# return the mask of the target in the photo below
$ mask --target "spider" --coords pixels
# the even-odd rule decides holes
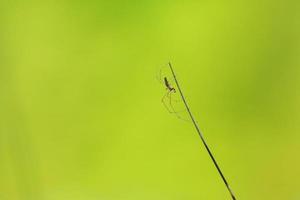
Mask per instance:
[[[161,101],[169,113],[174,114],[175,114],[177,118],[185,121],[189,121],[184,119],[175,111],[175,109],[173,105],[172,102],[178,102],[178,100],[172,99],[172,94],[175,94],[176,92],[176,91],[175,87],[173,87],[166,76],[163,77],[163,79],[161,79],[161,69],[160,71],[160,77],[157,79],[162,83],[163,83],[167,91],[162,98]],[[165,101],[169,100],[168,101],[168,102]]]
[[[168,77],[164,77],[164,84],[166,88],[166,90],[168,90],[166,94],[163,96],[162,100],[161,100],[164,105],[169,112],[169,113],[173,113],[177,114],[177,112],[175,112],[175,110],[172,104],[172,100],[171,97],[172,93],[176,93],[176,91],[174,87],[172,87],[167,78]],[[165,99],[168,98],[169,100],[169,104],[172,110],[170,110],[170,109],[166,104]]]

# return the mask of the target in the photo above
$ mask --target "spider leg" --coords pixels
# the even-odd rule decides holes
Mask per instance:
[[[171,97],[172,96],[172,92],[175,93],[175,91],[174,91],[167,93],[166,97],[167,99],[168,97],[170,106],[174,112],[172,113],[178,113],[186,111],[183,109],[184,110],[175,111],[174,107],[172,103],[173,102],[177,102],[175,103],[181,102],[181,100],[177,100]]]
[[[178,113],[179,112],[176,112],[173,106],[172,101],[171,94],[172,96],[172,91],[171,91],[167,93],[167,97],[169,98],[169,104],[172,110],[171,114],[172,113],[174,113],[178,119],[180,119],[187,122],[189,121],[181,117]],[[173,91],[174,93],[174,90]]]
[[[169,104],[171,108],[173,111],[173,113],[177,113],[174,108],[172,104],[172,100],[171,97],[172,91],[170,91],[167,96],[169,99]]]
[[[181,99],[177,100],[179,99],[176,99],[172,98],[172,102],[179,103],[177,102],[181,102]],[[171,95],[169,95],[169,98],[171,98]],[[174,92],[175,94],[175,91]]]
[[[168,97],[171,91],[168,91],[162,98],[162,100],[161,100],[163,104],[170,114],[171,113],[175,113],[171,110],[170,109],[167,105],[165,101],[166,97]]]

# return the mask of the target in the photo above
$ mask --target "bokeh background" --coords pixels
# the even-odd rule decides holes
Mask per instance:
[[[167,112],[160,101],[166,90],[156,80],[157,69],[168,62],[172,62],[194,114],[206,138],[238,199],[249,200],[269,199],[276,200],[296,200],[300,199],[300,26],[300,2],[291,0],[175,1],[142,0],[138,1],[111,0],[107,1],[52,0],[0,1],[0,200],[162,200],[231,199],[191,124],[178,119]]]

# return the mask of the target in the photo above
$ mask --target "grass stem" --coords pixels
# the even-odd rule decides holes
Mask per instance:
[[[199,136],[207,151],[215,166],[225,185],[231,196],[233,200],[236,200],[236,198],[233,193],[229,186],[229,185],[218,164],[205,140],[201,131],[192,114],[185,98],[182,91],[178,81],[176,77],[176,75],[170,62],[169,61],[169,66],[173,76],[178,89],[184,104],[186,109]]]

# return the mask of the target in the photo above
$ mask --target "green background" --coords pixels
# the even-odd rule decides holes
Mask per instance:
[[[213,152],[238,199],[249,200],[269,199],[276,200],[300,200],[300,134],[300,2],[290,0],[176,1],[141,0],[131,1],[112,0],[108,1],[49,1],[11,1],[1,0],[0,11],[0,200],[162,200],[231,199],[191,124],[178,119],[167,112],[160,100],[166,89],[156,81],[157,70],[170,60],[173,64],[193,112]]]

